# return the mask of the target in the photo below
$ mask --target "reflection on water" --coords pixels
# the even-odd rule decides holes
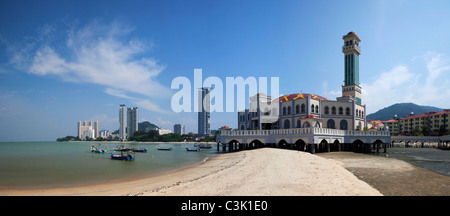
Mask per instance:
[[[416,166],[424,168],[444,175],[450,176],[450,151],[446,150],[442,150],[433,148],[388,148],[387,153],[380,153],[381,156],[398,159],[402,160]]]

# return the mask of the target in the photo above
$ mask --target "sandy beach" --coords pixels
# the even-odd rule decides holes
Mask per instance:
[[[218,155],[203,163],[183,170],[165,174],[160,176],[131,181],[65,188],[56,188],[25,190],[0,190],[0,195],[5,196],[128,196],[235,196],[277,196],[281,195],[298,196],[349,196],[412,195],[450,195],[450,177],[442,175],[420,168],[411,165],[403,161],[394,159],[349,152],[338,152],[315,154],[289,150],[270,148],[263,148]]]
[[[331,159],[341,162],[343,167],[344,167],[351,172],[359,179],[366,182],[386,196],[450,196],[450,176],[443,175],[426,169],[415,166],[401,160],[400,160],[372,155],[352,153],[353,152],[330,152],[332,153],[316,154],[321,157]]]
[[[155,177],[132,181],[67,188],[56,188],[29,190],[0,190],[0,195],[39,195],[51,196],[55,195],[70,196],[107,196],[134,195],[162,196],[204,195],[208,196],[235,195],[297,195],[301,196],[318,195],[337,195],[350,196],[359,195],[378,196],[382,194],[368,184],[358,178],[343,167],[341,162],[302,152],[280,149],[265,148],[219,155],[204,163],[184,170]]]

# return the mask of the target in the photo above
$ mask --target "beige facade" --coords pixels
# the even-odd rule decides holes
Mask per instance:
[[[432,111],[419,115],[414,115],[403,118],[396,120],[382,121],[389,127],[389,131],[393,134],[396,135],[400,134],[405,135],[435,135],[450,134],[449,120],[450,109],[447,109],[441,112],[436,112]]]
[[[94,138],[94,139],[98,138],[99,131],[98,128],[98,121],[95,121],[93,125],[93,121],[90,121],[88,126],[87,121],[84,121],[82,124],[80,120],[77,125],[78,127],[78,138],[81,140],[85,140],[87,135],[88,138]]]
[[[238,126],[239,130],[272,129],[304,128],[309,127],[329,128],[345,130],[363,130],[367,125],[365,116],[366,110],[365,105],[358,105],[355,100],[350,99],[346,101],[342,99],[339,101],[331,101],[323,97],[312,94],[301,93],[282,96],[272,101],[272,103],[278,103],[278,108],[273,108],[267,113],[262,112],[262,115],[271,115],[274,111],[277,115],[278,120],[273,123],[263,123],[258,108],[254,109],[255,113],[248,109],[238,113]],[[253,97],[259,97],[261,101],[266,101],[270,96],[259,94]],[[250,104],[255,107],[263,106],[260,104]],[[256,103],[260,100],[251,100],[251,103]]]
[[[359,57],[361,50],[359,46],[360,39],[354,32],[350,32],[343,36],[344,44],[341,49],[344,54],[344,86],[342,86],[342,97],[338,97],[335,101],[313,94],[300,93],[285,95],[272,100],[271,97],[260,93],[250,98],[250,108],[238,113],[238,130],[272,129],[307,128],[309,127],[328,128],[346,130],[363,130],[367,128],[366,113],[366,106],[361,104],[362,98],[362,92],[359,83]],[[271,109],[265,109],[266,106],[264,102],[271,102]],[[270,116],[269,121],[265,120]]]

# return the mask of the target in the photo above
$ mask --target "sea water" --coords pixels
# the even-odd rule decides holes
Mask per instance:
[[[398,159],[402,160],[416,166],[423,168],[445,175],[450,176],[450,150],[442,150],[434,148],[403,148],[395,147],[393,148],[388,148],[387,153],[383,153],[382,156]]]
[[[194,144],[168,143],[137,143],[71,142],[5,142],[0,144],[0,189],[27,188],[45,188],[78,186],[96,183],[115,182],[129,180],[144,177],[155,176],[167,172],[178,170],[194,164],[199,163],[216,154],[215,148],[209,149],[203,149],[198,152],[190,152],[186,151],[186,147],[192,148]],[[128,161],[114,160],[110,159],[109,153],[120,145],[141,149],[145,148],[149,151],[145,153],[135,152],[135,161]],[[88,149],[92,146],[99,148],[106,149],[108,153],[93,153]],[[171,147],[173,151],[163,151],[157,150],[157,146],[162,147]]]

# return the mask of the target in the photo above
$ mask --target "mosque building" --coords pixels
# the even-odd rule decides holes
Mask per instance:
[[[359,84],[359,56],[361,52],[359,44],[361,41],[355,32],[349,32],[347,35],[343,36],[344,44],[341,49],[344,54],[344,84],[342,87],[342,96],[333,101],[326,98],[315,94],[301,93],[295,93],[282,96],[272,100],[271,96],[260,93],[250,98],[250,107],[257,107],[254,109],[246,109],[238,113],[238,130],[254,130],[261,129],[265,130],[278,129],[303,128],[313,127],[338,129],[343,130],[362,130],[367,127],[366,114],[366,106],[362,104],[362,95],[361,88]],[[262,103],[268,102],[280,104],[277,108],[266,109]],[[277,120],[269,121],[264,120],[269,116],[275,116]]]

